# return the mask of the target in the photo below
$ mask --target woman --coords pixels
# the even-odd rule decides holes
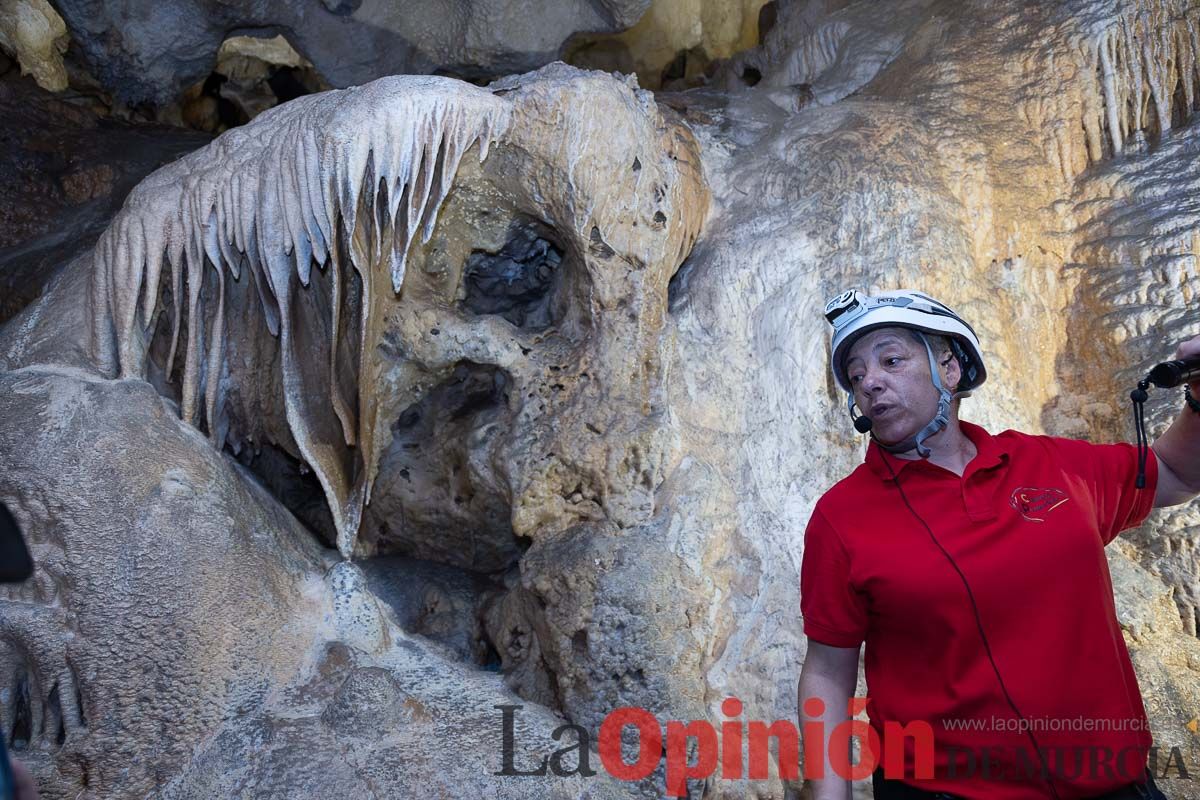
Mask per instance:
[[[848,718],[847,704],[856,684],[859,645],[865,642],[866,709],[880,745],[872,778],[877,798],[953,798],[1015,800],[1034,798],[1163,798],[1145,766],[1151,739],[1141,695],[1118,623],[1104,549],[1121,530],[1139,525],[1153,507],[1182,503],[1200,491],[1200,460],[1187,457],[1200,439],[1200,414],[1187,407],[1145,459],[1145,489],[1136,489],[1137,449],[1127,444],[1104,445],[1008,431],[995,435],[958,418],[959,400],[987,379],[981,349],[972,327],[946,306],[919,292],[899,291],[871,297],[853,290],[836,297],[825,310],[834,328],[831,365],[858,430],[872,434],[864,463],[819,499],[806,532],[800,600],[809,647],[799,683],[801,725],[822,724],[826,736]],[[824,764],[806,764],[818,800],[847,800],[851,783],[832,769],[826,740]],[[1199,336],[1180,345],[1178,357],[1200,353]]]

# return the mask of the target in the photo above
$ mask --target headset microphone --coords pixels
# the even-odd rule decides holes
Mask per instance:
[[[867,433],[872,429],[873,425],[872,420],[864,415],[860,415],[856,413],[856,404],[852,394],[847,394],[847,410],[853,422],[854,428],[860,433]]]

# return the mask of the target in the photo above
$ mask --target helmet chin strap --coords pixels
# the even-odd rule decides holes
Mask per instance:
[[[939,393],[937,410],[933,418],[916,434],[894,444],[885,443],[878,439],[872,430],[871,436],[879,446],[890,453],[899,454],[915,449],[919,457],[928,458],[932,452],[923,444],[927,439],[941,431],[948,426],[953,395],[942,383],[936,361],[927,338],[922,332],[921,337],[927,352],[933,384]],[[850,400],[853,407],[853,395]]]

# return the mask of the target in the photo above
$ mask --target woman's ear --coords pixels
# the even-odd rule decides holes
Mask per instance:
[[[947,349],[941,355],[939,362],[939,370],[942,384],[947,387],[952,391],[956,391],[962,376],[961,365],[951,350]]]

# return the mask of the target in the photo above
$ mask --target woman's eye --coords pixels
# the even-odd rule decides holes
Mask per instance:
[[[885,359],[885,365],[889,366],[893,366],[898,363],[902,360],[898,357],[889,357]]]
[[[857,383],[861,381],[863,376],[855,374],[857,375],[851,375],[850,378],[851,383]]]

